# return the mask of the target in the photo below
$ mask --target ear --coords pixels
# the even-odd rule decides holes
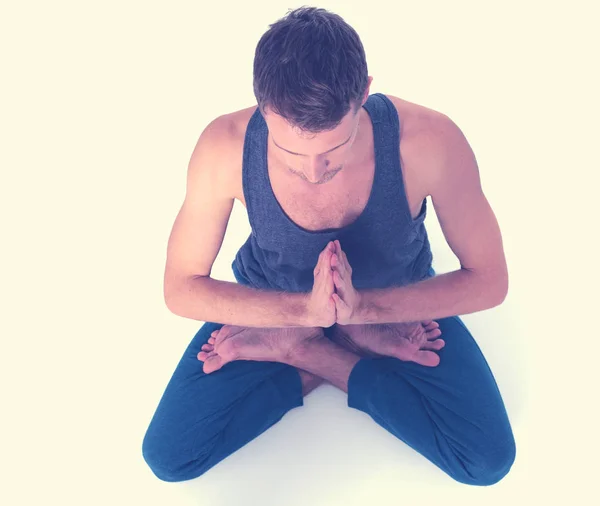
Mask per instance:
[[[363,106],[366,102],[369,96],[370,91],[370,87],[373,80],[373,77],[371,76],[368,77],[368,82],[365,93],[363,97]]]

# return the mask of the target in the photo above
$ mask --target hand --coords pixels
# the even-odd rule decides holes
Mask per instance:
[[[333,270],[333,279],[336,292],[333,296],[336,309],[336,323],[343,325],[347,325],[360,323],[357,318],[361,301],[360,294],[353,286],[351,281],[352,269],[347,259],[346,255],[342,250],[339,241],[334,241],[335,249],[331,262],[331,267]]]
[[[334,284],[331,266],[331,256],[336,247],[331,241],[320,254],[317,263],[313,272],[314,278],[313,288],[308,298],[307,307],[307,311],[309,326],[314,327],[322,327],[327,328],[333,325],[336,321],[336,306],[332,297],[334,294]]]

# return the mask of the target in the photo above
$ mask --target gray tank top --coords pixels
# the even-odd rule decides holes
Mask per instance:
[[[242,172],[244,193],[251,230],[250,235],[237,253],[231,267],[238,282],[252,287],[290,292],[311,292],[314,280],[313,271],[319,255],[329,241],[338,239],[353,270],[352,283],[356,289],[381,288],[406,285],[434,275],[430,245],[424,223],[428,201],[424,200],[417,219],[412,218],[404,189],[399,153],[399,118],[395,106],[383,93],[370,94],[363,106],[369,114],[373,125],[375,156],[375,173],[370,197],[363,212],[353,223],[341,228],[310,231],[299,226],[288,217],[274,195],[267,170],[267,145],[268,127],[258,107],[249,121],[245,135]]]

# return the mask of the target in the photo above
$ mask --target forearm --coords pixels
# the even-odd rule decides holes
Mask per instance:
[[[195,277],[165,290],[165,301],[170,311],[179,316],[192,319],[246,327],[301,327],[308,326],[307,321],[306,308],[307,294],[265,290],[261,290],[236,283],[218,280],[208,277]]]
[[[481,311],[501,304],[506,295],[506,274],[489,274],[485,276],[465,269],[455,271],[439,275],[408,286],[359,291],[361,300],[355,324],[373,324],[431,320]]]

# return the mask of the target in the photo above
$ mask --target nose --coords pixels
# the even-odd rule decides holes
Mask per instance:
[[[327,171],[327,167],[328,167],[330,163],[327,159],[324,163],[317,160],[314,161],[310,162],[308,166],[305,170],[305,176],[309,182],[315,184],[321,181],[324,177]]]

